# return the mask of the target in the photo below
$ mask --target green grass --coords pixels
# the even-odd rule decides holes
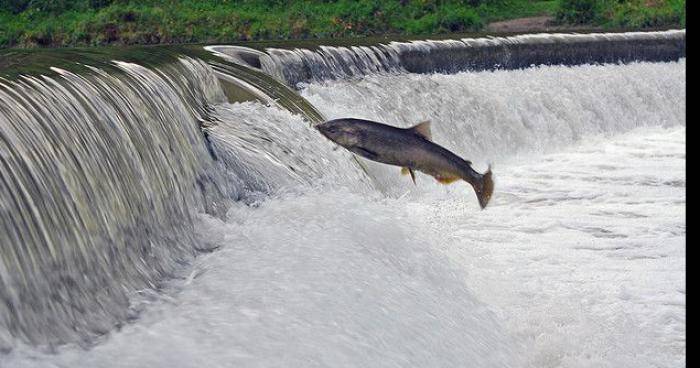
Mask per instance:
[[[685,0],[544,0],[340,0],[272,1],[250,0],[0,0],[0,47],[83,46],[114,44],[144,44],[210,42],[233,42],[247,40],[299,39],[366,36],[390,33],[409,35],[480,31],[490,22],[537,15],[556,15],[561,23],[601,25],[605,26],[638,28],[685,24]],[[587,12],[585,3],[593,3],[592,10]],[[645,2],[661,5],[652,7],[644,6]]]
[[[644,29],[670,26],[685,27],[686,19],[686,0],[680,0],[561,0],[561,5],[556,14],[557,21],[566,24],[594,24],[606,27],[617,28]]]
[[[479,8],[481,16],[489,22],[528,17],[545,15],[554,16],[559,9],[561,0],[535,1],[504,0],[481,5]]]

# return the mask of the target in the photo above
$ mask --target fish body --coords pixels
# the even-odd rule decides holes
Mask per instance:
[[[463,159],[445,148],[431,141],[430,122],[424,122],[410,128],[399,128],[368,120],[349,118],[331,120],[317,125],[317,129],[326,137],[354,153],[371,160],[383,163],[402,167],[404,172],[410,173],[415,183],[413,171],[416,170],[432,176],[441,183],[446,184],[459,180],[464,180],[471,184],[477,195],[481,208],[485,208],[493,192],[493,181],[490,169],[484,174],[477,173],[471,166],[471,162]]]

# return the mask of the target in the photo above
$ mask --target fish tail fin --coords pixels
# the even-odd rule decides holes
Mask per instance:
[[[478,182],[473,185],[481,208],[484,209],[487,205],[493,193],[494,189],[494,183],[490,164],[488,170],[481,177]]]

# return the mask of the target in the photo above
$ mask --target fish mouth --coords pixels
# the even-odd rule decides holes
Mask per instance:
[[[319,131],[322,135],[332,140],[330,136],[329,135],[329,129],[325,122],[314,126],[315,129]]]
[[[330,124],[326,122],[315,126],[315,127],[323,136],[337,144],[344,145],[340,143],[347,139],[347,132],[343,128],[333,124]]]

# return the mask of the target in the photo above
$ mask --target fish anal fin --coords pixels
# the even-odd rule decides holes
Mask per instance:
[[[416,184],[415,175],[414,171],[410,168],[406,167],[402,167],[401,172],[402,175],[409,175],[409,173],[414,184]]]
[[[435,178],[437,179],[436,180],[442,184],[446,184],[444,185],[450,184],[456,181],[461,179],[461,178],[454,176],[439,176]]]
[[[408,129],[427,140],[432,141],[431,124],[430,120],[426,120]]]

